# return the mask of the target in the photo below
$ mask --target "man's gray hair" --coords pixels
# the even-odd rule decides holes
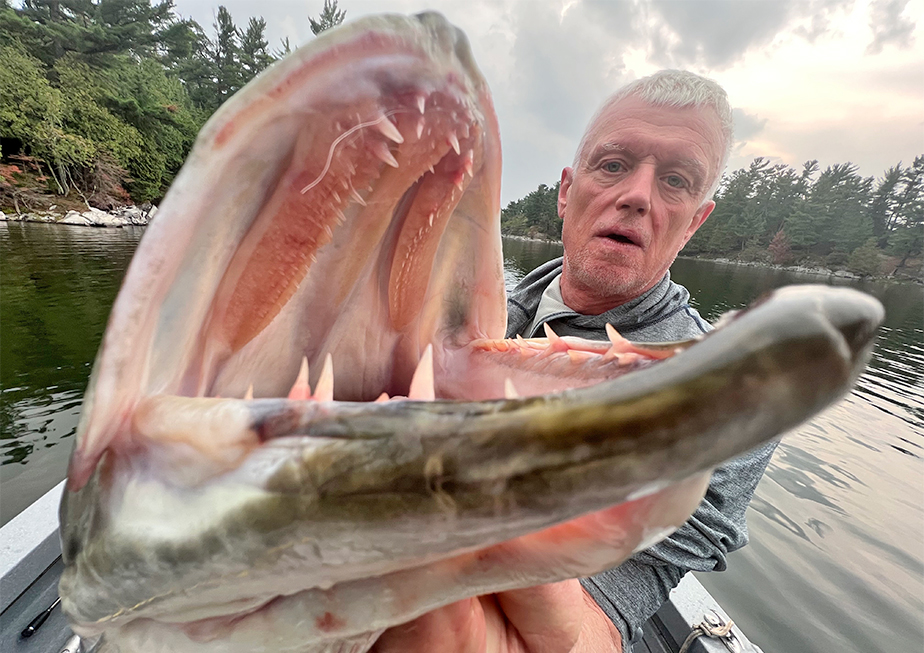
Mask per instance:
[[[717,189],[730,155],[733,142],[733,121],[731,108],[725,91],[719,84],[712,80],[688,71],[676,70],[664,70],[634,81],[622,87],[605,100],[603,104],[588,124],[575,155],[574,168],[578,165],[587,146],[590,132],[604,113],[621,100],[630,96],[636,97],[654,106],[685,107],[710,107],[715,111],[720,123],[723,140],[723,155],[704,201],[711,199]]]

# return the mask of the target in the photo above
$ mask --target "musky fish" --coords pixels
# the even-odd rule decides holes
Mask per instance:
[[[727,317],[720,329],[696,342],[633,345],[612,330],[604,343],[562,338],[504,340],[505,304],[499,225],[500,143],[491,97],[462,33],[431,12],[412,17],[369,17],[324,34],[253,81],[210,119],[137,251],[113,310],[87,393],[61,510],[63,551],[62,604],[76,631],[122,651],[366,651],[384,629],[460,598],[596,573],[662,538],[683,522],[700,502],[712,467],[782,433],[844,394],[862,369],[883,311],[876,301],[852,290],[815,287],[782,290],[749,310]]]

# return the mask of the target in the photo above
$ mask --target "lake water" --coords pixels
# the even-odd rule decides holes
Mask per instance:
[[[698,576],[748,634],[765,652],[852,653],[921,651],[924,644],[924,343],[924,290],[914,284],[850,283],[875,296],[886,305],[887,319],[869,369],[850,396],[789,435],[779,447],[748,511],[752,544],[731,556],[728,572]],[[64,477],[82,396],[108,313],[127,265],[141,235],[142,229],[96,229],[37,224],[0,223],[0,510],[2,524]],[[819,278],[777,271],[680,259],[672,268],[672,277],[690,289],[699,312],[712,321],[727,310],[742,307],[766,291],[786,284],[819,282]],[[506,240],[505,269],[508,287],[538,264],[561,254],[557,244]]]

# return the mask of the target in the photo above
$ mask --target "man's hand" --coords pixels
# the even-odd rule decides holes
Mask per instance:
[[[448,605],[426,614],[409,623],[389,629],[381,636],[371,653],[622,653],[620,633],[576,579],[557,583],[472,598]]]

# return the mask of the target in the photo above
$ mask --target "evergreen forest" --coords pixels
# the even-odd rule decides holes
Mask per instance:
[[[744,262],[811,265],[846,270],[860,275],[905,274],[919,278],[924,240],[924,154],[908,165],[896,164],[877,178],[861,176],[853,163],[832,165],[821,172],[817,161],[809,161],[799,170],[758,157],[749,166],[726,175],[715,196],[716,208],[683,251],[683,255],[736,259]],[[557,214],[558,183],[551,187],[543,184],[521,199],[510,203],[502,210],[502,230],[505,235],[560,240],[562,223]]]
[[[128,203],[158,202],[181,166],[204,122],[224,101],[265,68],[292,49],[287,39],[272,48],[266,39],[263,17],[249,17],[239,25],[225,6],[219,6],[209,29],[177,14],[171,0],[24,0],[14,6],[10,0],[0,0],[0,209],[17,213],[48,208],[52,203],[65,208],[88,206],[105,209]],[[727,174],[717,193],[715,211],[686,247],[684,254],[767,263],[821,265],[866,274],[889,274],[912,267],[919,277],[924,236],[924,154],[908,164],[898,163],[876,178],[860,176],[856,166],[847,162],[822,169],[811,160],[799,170],[758,157],[749,166]],[[504,234],[537,238],[560,239],[562,229],[556,206],[559,183],[541,186],[501,211]],[[340,23],[346,16],[334,0],[326,0],[320,16],[308,20],[314,35]]]
[[[272,49],[265,36],[266,23],[262,17],[250,17],[240,27],[225,6],[218,6],[211,30],[176,14],[171,0],[25,0],[16,7],[8,0],[0,2],[0,209],[22,211],[46,208],[49,203],[77,208],[82,205],[105,209],[131,202],[159,201],[181,166],[204,122],[226,99],[291,48],[287,40]],[[326,0],[320,17],[308,19],[315,34],[343,21],[345,12],[337,8],[337,0]]]

